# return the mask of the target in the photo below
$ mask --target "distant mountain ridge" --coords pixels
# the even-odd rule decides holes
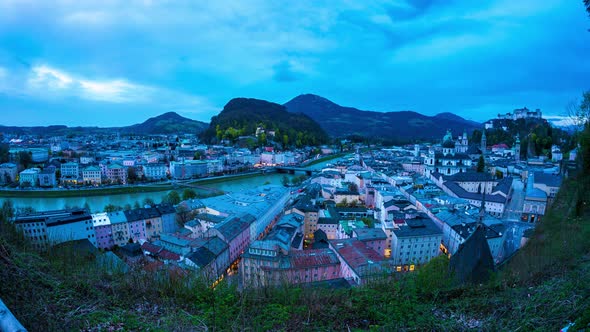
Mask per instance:
[[[330,136],[343,137],[353,135],[402,141],[407,141],[417,139],[432,139],[441,138],[449,128],[455,136],[462,134],[465,130],[469,132],[481,127],[480,123],[464,119],[452,113],[442,113],[435,116],[427,116],[413,111],[385,112],[363,111],[355,108],[341,106],[325,98],[311,94],[304,94],[296,97],[284,104],[289,112],[305,114],[319,123]]]
[[[79,126],[73,127],[62,125],[22,127],[16,126],[0,126],[0,132],[5,133],[39,135],[53,135],[84,134],[104,134],[116,132],[127,134],[161,134],[190,133],[199,134],[208,127],[207,123],[186,118],[174,112],[168,112],[158,116],[150,118],[142,123],[129,126],[119,127],[83,127]]]

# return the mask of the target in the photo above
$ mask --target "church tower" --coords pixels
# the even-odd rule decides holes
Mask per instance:
[[[520,135],[516,136],[516,142],[514,142],[514,158],[516,161],[520,161]]]
[[[485,132],[485,128],[482,133],[481,142],[481,150],[483,155],[487,154],[486,153],[487,148],[487,144]]]

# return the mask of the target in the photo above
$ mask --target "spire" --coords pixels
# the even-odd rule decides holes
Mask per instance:
[[[481,142],[481,148],[482,154],[486,154],[487,146],[487,142],[485,132],[485,128],[482,133]]]
[[[485,216],[485,205],[486,189],[487,181],[484,185],[483,191],[482,200],[480,208],[478,222],[479,224],[483,224],[483,223]]]

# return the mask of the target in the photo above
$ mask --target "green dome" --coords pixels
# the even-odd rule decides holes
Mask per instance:
[[[450,130],[447,130],[447,132],[443,139],[442,147],[445,148],[453,148],[455,147],[455,143],[453,140],[453,138]]]

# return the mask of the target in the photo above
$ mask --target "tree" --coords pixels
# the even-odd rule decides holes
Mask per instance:
[[[104,207],[104,211],[108,213],[115,212],[120,210],[120,207],[118,207],[112,204],[109,204]]]
[[[485,160],[483,155],[480,155],[477,165],[477,172],[479,173],[483,173],[485,170]]]
[[[134,206],[133,204],[133,209],[139,209],[141,207],[138,201],[135,201]]]
[[[10,200],[5,200],[2,205],[2,207],[0,211],[0,215],[2,219],[2,220],[7,221],[11,219],[14,215],[15,210],[14,207],[13,202]]]
[[[192,189],[188,188],[184,190],[182,196],[182,200],[187,200],[197,198],[197,193]]]
[[[350,182],[348,185],[348,190],[352,192],[356,192],[360,191],[358,189],[358,185],[355,183]]]
[[[194,213],[187,208],[184,204],[177,206],[176,213],[176,220],[178,224],[182,227],[184,227],[184,224],[189,221],[194,217]]]
[[[181,198],[177,191],[172,191],[163,197],[162,202],[162,203],[166,203],[174,205],[180,204]]]
[[[155,203],[153,199],[148,197],[143,200],[143,205],[145,206],[147,205],[151,206],[155,205]]]
[[[9,161],[9,144],[3,143],[2,143],[0,145],[0,164],[3,163],[5,163]]]
[[[135,169],[135,167],[128,167],[127,170],[127,178],[129,183],[135,183],[138,179],[137,173]]]
[[[203,156],[203,152],[199,150],[195,152],[194,155],[193,159],[196,160],[201,160]]]
[[[281,180],[281,182],[283,185],[284,186],[288,186],[290,182],[289,178],[285,175],[284,175]]]
[[[20,151],[18,154],[18,163],[25,169],[29,168],[29,166],[33,163],[32,156],[32,152],[28,151]]]

